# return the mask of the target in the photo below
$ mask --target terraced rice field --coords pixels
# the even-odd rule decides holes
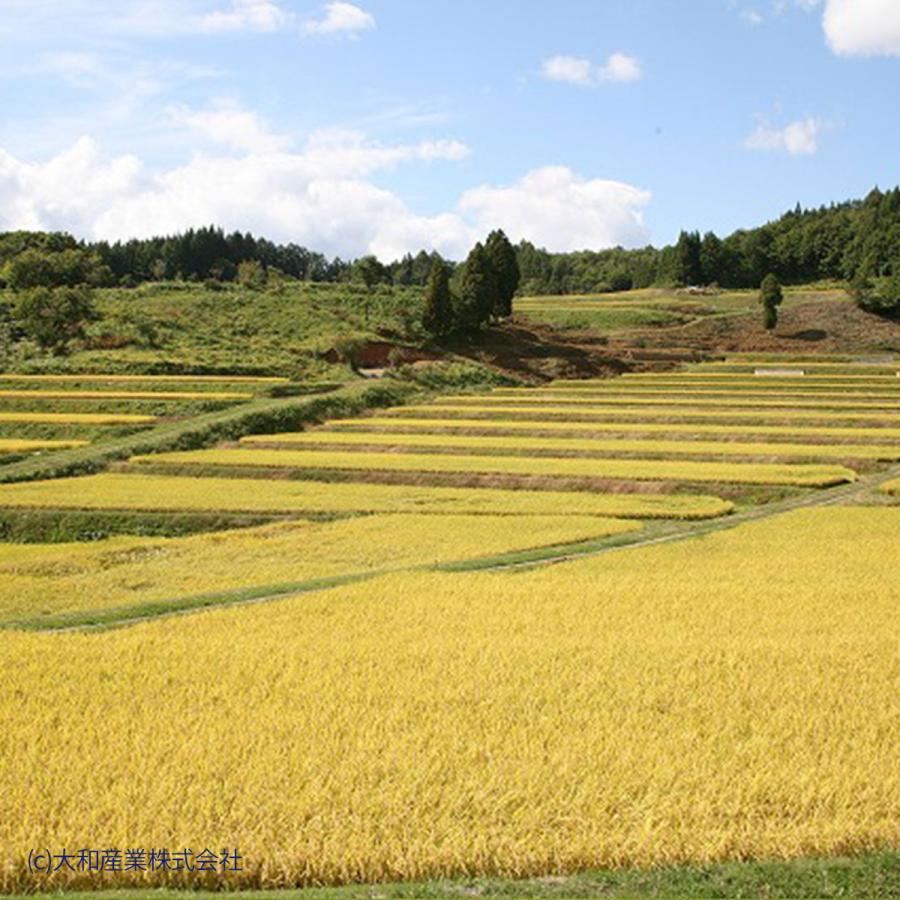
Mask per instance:
[[[91,634],[6,633],[0,646],[4,683],[0,704],[1,890],[93,886],[94,874],[29,875],[23,848],[125,843],[129,835],[151,835],[155,846],[181,846],[187,835],[220,836],[243,855],[242,870],[216,883],[220,888],[377,882],[456,876],[542,876],[604,867],[856,854],[900,845],[897,695],[900,585],[895,575],[897,509],[825,508],[791,513],[693,540],[649,546],[518,574],[402,573],[280,601],[223,609]],[[113,872],[104,883],[147,888],[172,876]],[[196,873],[177,883],[202,885]]]
[[[481,473],[543,477],[574,477],[604,479],[658,480],[811,486],[821,487],[854,480],[856,474],[846,467],[834,465],[778,464],[750,464],[680,461],[601,459],[528,458],[466,455],[360,452],[338,452],[255,449],[213,449],[207,450],[175,452],[133,457],[132,462],[139,466],[143,464],[179,466],[268,467],[304,470],[354,469],[364,471],[391,471]]]
[[[900,844],[896,552],[899,511],[884,492],[900,495],[900,395],[888,378],[853,379],[849,375],[755,390],[712,369],[469,395],[328,422],[305,431],[258,434],[204,449],[140,455],[95,475],[0,484],[0,521],[80,522],[91,540],[0,544],[0,759],[0,890],[85,886],[91,876],[62,872],[36,881],[20,848],[107,845],[151,838],[159,846],[207,839],[239,845],[245,868],[217,887],[266,887],[486,875],[544,875],[596,867],[857,853]],[[154,422],[102,419],[198,409],[196,399],[146,400],[133,394],[241,394],[269,390],[259,383],[109,381],[106,387],[72,379],[47,382],[69,399],[0,395],[0,428],[63,430],[145,427]],[[269,524],[178,537],[104,536],[103,529],[229,514]],[[103,884],[151,886],[176,876],[119,871]],[[2,444],[56,439],[3,433]]]
[[[447,398],[446,405],[471,405],[481,407],[495,404],[499,405],[560,406],[571,405],[581,409],[589,409],[611,405],[659,407],[663,402],[666,407],[713,408],[731,409],[736,408],[767,409],[771,407],[782,407],[787,409],[860,410],[874,409],[892,411],[900,410],[900,396],[881,400],[874,398],[851,400],[838,400],[827,398],[809,399],[795,395],[790,397],[716,397],[710,398],[702,394],[682,398],[659,392],[647,397],[630,391],[624,394],[608,394],[592,393],[588,396],[571,394],[539,393],[493,394],[485,397],[469,398],[464,396]]]
[[[771,440],[790,440],[817,441],[892,442],[900,440],[900,428],[880,427],[833,427],[796,423],[790,426],[757,424],[737,425],[698,423],[649,422],[559,421],[510,419],[449,417],[429,417],[424,414],[410,414],[401,411],[390,416],[331,420],[322,432],[414,433],[436,433],[457,434],[479,432],[531,436],[542,433],[579,435],[586,432],[602,435],[610,433],[628,435],[640,434],[663,435],[670,439],[689,440],[696,436],[714,435],[725,440],[741,439],[756,440],[762,435]],[[255,436],[260,440],[285,439],[284,433],[276,436]]]
[[[12,439],[0,438],[0,454],[21,453],[26,452],[50,450],[85,445],[87,441],[58,440]]]
[[[634,518],[704,519],[722,515],[732,510],[732,504],[713,496],[628,493],[567,492],[461,488],[202,477],[172,477],[152,475],[111,473],[81,477],[0,485],[0,508],[54,510],[214,511],[310,514],[415,512],[427,515],[477,514],[523,516],[569,515]]]
[[[892,461],[900,459],[900,443],[894,445],[840,444],[832,445],[783,442],[765,443],[749,441],[738,441],[731,444],[722,441],[638,440],[627,439],[522,437],[518,435],[453,435],[426,433],[398,434],[370,432],[351,432],[320,429],[315,431],[269,435],[255,435],[242,438],[240,442],[243,446],[283,446],[295,449],[330,447],[341,449],[348,447],[385,447],[395,451],[438,450],[450,453],[477,451],[501,452],[528,455],[537,451],[549,455],[559,454],[598,455],[635,455],[649,457],[676,455],[730,456],[852,458]]]
[[[19,544],[5,548],[0,565],[0,626],[25,619],[37,627],[62,613],[97,609],[99,597],[106,608],[142,608],[148,603],[164,611],[167,601],[269,585],[272,591],[318,579],[429,566],[461,559],[600,538],[636,529],[637,524],[623,520],[571,515],[521,516],[512,530],[494,515],[447,515],[426,520],[415,514],[387,514],[322,523],[292,522],[236,531],[148,541],[138,537],[117,537],[99,543]]]
[[[443,403],[405,406],[398,414],[404,416],[411,412],[418,415],[431,413],[452,416],[514,417],[539,421],[550,420],[590,421],[617,418],[652,421],[667,420],[736,420],[754,423],[783,421],[854,422],[868,423],[881,422],[887,425],[900,426],[900,411],[886,410],[882,412],[849,410],[840,413],[827,408],[819,410],[763,407],[704,408],[696,404],[688,407],[675,404],[675,410],[661,401],[657,405],[643,407],[636,405],[592,408],[587,404],[578,408],[531,401],[523,402],[514,401],[494,402],[488,398],[485,402]]]
[[[283,383],[287,379],[207,376],[172,376],[81,374],[38,374],[4,373],[0,375],[0,440],[10,442],[19,441],[20,446],[14,451],[0,445],[0,454],[5,454],[7,462],[30,452],[49,452],[113,439],[153,425],[161,420],[176,421],[203,412],[245,402]]]

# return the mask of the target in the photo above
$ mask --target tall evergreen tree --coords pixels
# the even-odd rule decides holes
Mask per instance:
[[[437,338],[444,337],[453,330],[453,309],[446,264],[439,256],[435,255],[429,275],[425,290],[425,306],[422,323],[426,331],[431,335]]]
[[[703,275],[700,256],[701,242],[699,233],[682,231],[675,247],[675,277],[678,283],[684,285],[699,285],[703,279]]]
[[[699,254],[702,283],[708,285],[721,283],[725,280],[726,272],[726,258],[723,243],[711,230],[703,236]]]
[[[783,298],[782,289],[775,275],[770,273],[762,280],[760,291],[760,301],[763,307],[763,326],[768,330],[774,329],[777,323],[778,310]]]
[[[477,331],[488,321],[493,312],[497,289],[495,272],[483,245],[479,242],[473,247],[468,256],[459,283],[458,311],[455,318],[457,327],[464,332]]]
[[[512,314],[512,302],[520,280],[520,272],[515,250],[502,230],[495,230],[490,233],[485,243],[485,250],[495,273],[497,288],[497,292],[492,312],[493,316],[498,319],[506,318]]]

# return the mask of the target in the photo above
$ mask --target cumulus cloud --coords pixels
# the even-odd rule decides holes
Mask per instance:
[[[525,239],[554,251],[614,246],[618,244],[634,246],[646,243],[649,237],[642,215],[642,209],[651,199],[651,193],[619,181],[581,178],[566,166],[547,166],[529,172],[518,182],[508,187],[482,186],[466,191],[460,200],[459,209],[473,218],[479,232],[500,227],[514,240]]]
[[[900,55],[900,4],[894,0],[827,0],[823,17],[823,26],[828,44],[836,54],[848,56]]]
[[[161,172],[152,172],[132,155],[106,159],[95,142],[86,137],[45,163],[24,162],[0,150],[0,231],[21,228],[64,229],[83,237],[113,240],[162,234],[214,223],[226,229],[250,230],[275,240],[296,242],[348,258],[370,252],[388,260],[422,248],[460,259],[487,230],[502,226],[514,241],[523,238],[556,250],[642,244],[648,240],[641,213],[651,194],[621,182],[581,178],[566,167],[537,168],[510,186],[480,186],[464,192],[457,204],[432,216],[417,215],[398,195],[372,182],[368,176],[396,165],[459,160],[469,151],[460,142],[443,140],[384,146],[357,132],[325,131],[316,133],[297,152],[290,152],[255,120],[213,111],[180,110],[176,113],[186,122],[192,119],[215,140],[242,151],[240,155],[198,154],[187,162]]]
[[[753,150],[776,151],[784,151],[792,155],[811,155],[816,153],[819,147],[819,138],[825,125],[818,118],[806,117],[792,122],[781,128],[774,128],[764,121],[759,123],[756,128],[745,140],[745,148]]]
[[[216,10],[199,17],[198,24],[200,30],[210,32],[220,32],[249,30],[264,32],[271,32],[283,27],[292,20],[292,16],[286,12],[273,0],[232,0],[229,8]]]
[[[585,58],[559,55],[548,58],[542,64],[542,74],[546,79],[590,87],[608,83],[623,83],[637,81],[642,77],[642,71],[637,59],[624,53],[617,52],[610,55],[604,64],[596,64]]]
[[[316,35],[341,34],[353,37],[357,36],[359,32],[370,29],[375,27],[375,21],[372,15],[354,4],[340,0],[336,0],[325,5],[322,18],[309,20],[303,25],[306,33]]]

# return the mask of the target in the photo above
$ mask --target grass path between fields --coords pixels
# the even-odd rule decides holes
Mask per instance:
[[[748,508],[716,519],[697,521],[653,521],[634,531],[597,538],[434,564],[388,568],[296,582],[269,584],[137,604],[63,613],[57,615],[15,620],[0,625],[0,630],[21,630],[62,632],[122,627],[161,617],[184,614],[215,606],[267,602],[369,579],[397,571],[428,571],[461,572],[471,571],[506,572],[570,561],[616,550],[636,548],[703,536],[797,509],[851,502],[869,497],[883,482],[900,476],[900,463],[884,471],[861,476],[857,481],[812,491],[796,497]]]
[[[855,857],[809,858],[793,860],[735,862],[671,866],[643,869],[595,870],[569,875],[552,875],[522,879],[476,877],[419,882],[269,890],[249,890],[232,893],[185,889],[129,889],[41,893],[27,895],[35,900],[65,897],[69,900],[217,900],[231,895],[246,900],[435,900],[455,900],[459,898],[495,898],[499,900],[573,900],[577,898],[605,900],[644,898],[651,900],[710,900],[721,898],[748,900],[896,900],[900,897],[900,852],[887,851]]]

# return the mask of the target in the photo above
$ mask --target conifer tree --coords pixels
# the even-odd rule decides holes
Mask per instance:
[[[458,313],[456,317],[456,323],[459,329],[465,332],[477,331],[488,321],[493,312],[497,289],[495,272],[483,245],[479,241],[473,248],[468,255],[460,281]]]
[[[453,325],[453,311],[446,264],[439,256],[435,255],[433,259],[425,290],[425,306],[422,323],[427,333],[437,338],[444,337],[452,331]]]
[[[763,319],[764,327],[768,330],[774,329],[777,323],[778,313],[778,306],[782,303],[783,296],[781,287],[775,275],[771,273],[762,280],[760,291],[760,301],[763,307]]]
[[[490,233],[485,244],[485,249],[495,274],[497,289],[492,311],[493,316],[498,319],[506,318],[512,314],[512,302],[520,280],[520,273],[515,250],[502,230],[495,230]]]

